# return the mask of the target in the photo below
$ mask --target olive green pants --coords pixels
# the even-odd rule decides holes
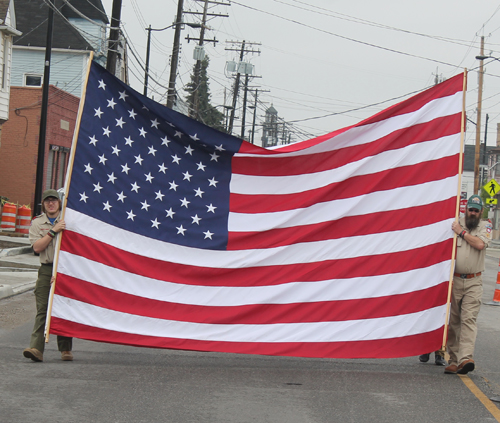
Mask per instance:
[[[34,293],[35,295],[37,313],[36,315],[35,322],[30,342],[30,348],[35,348],[43,353],[45,346],[45,338],[44,334],[50,290],[50,282],[52,275],[52,264],[42,264],[38,272],[38,277]],[[57,336],[58,347],[59,351],[72,351],[72,338],[61,336]]]

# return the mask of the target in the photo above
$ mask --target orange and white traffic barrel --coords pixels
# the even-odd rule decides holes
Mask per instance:
[[[0,227],[0,231],[10,232],[14,232],[15,228],[17,209],[17,205],[13,203],[6,202],[3,207],[1,218]]]
[[[494,292],[494,296],[492,301],[490,302],[484,302],[485,306],[486,305],[500,306],[500,283],[497,279],[496,287]]]
[[[22,206],[18,208],[18,209],[16,221],[16,227],[15,231],[19,233],[28,234],[29,232],[31,221],[31,208],[27,206]]]
[[[500,270],[497,275],[496,287],[495,288],[494,294],[493,301],[489,302],[484,302],[484,304],[489,305],[500,306]]]

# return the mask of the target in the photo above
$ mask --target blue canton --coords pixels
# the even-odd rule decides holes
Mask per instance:
[[[155,239],[186,246],[209,249],[226,249],[228,236],[229,190],[232,155],[240,149],[241,140],[215,130],[159,104],[136,92],[95,63],[92,63],[71,176],[67,207],[117,227]]]

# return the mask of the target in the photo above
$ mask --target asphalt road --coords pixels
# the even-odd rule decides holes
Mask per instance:
[[[500,422],[500,402],[492,402],[487,399],[500,397],[500,307],[483,306],[480,315],[476,355],[477,369],[468,376],[444,375],[442,367],[420,363],[417,357],[388,360],[345,360],[268,357],[144,349],[74,340],[75,362],[61,362],[53,336],[45,354],[44,363],[35,363],[22,357],[22,350],[28,345],[34,313],[34,300],[31,291],[0,301],[0,423],[27,422],[135,422],[231,422],[285,422],[289,423],[328,422],[475,422]],[[498,258],[488,257],[484,298],[491,301],[498,271]]]

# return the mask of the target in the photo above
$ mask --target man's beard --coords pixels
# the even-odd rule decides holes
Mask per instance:
[[[465,217],[466,227],[470,230],[471,230],[475,229],[478,225],[481,219],[481,215],[479,214],[476,216],[471,215],[467,213]]]

